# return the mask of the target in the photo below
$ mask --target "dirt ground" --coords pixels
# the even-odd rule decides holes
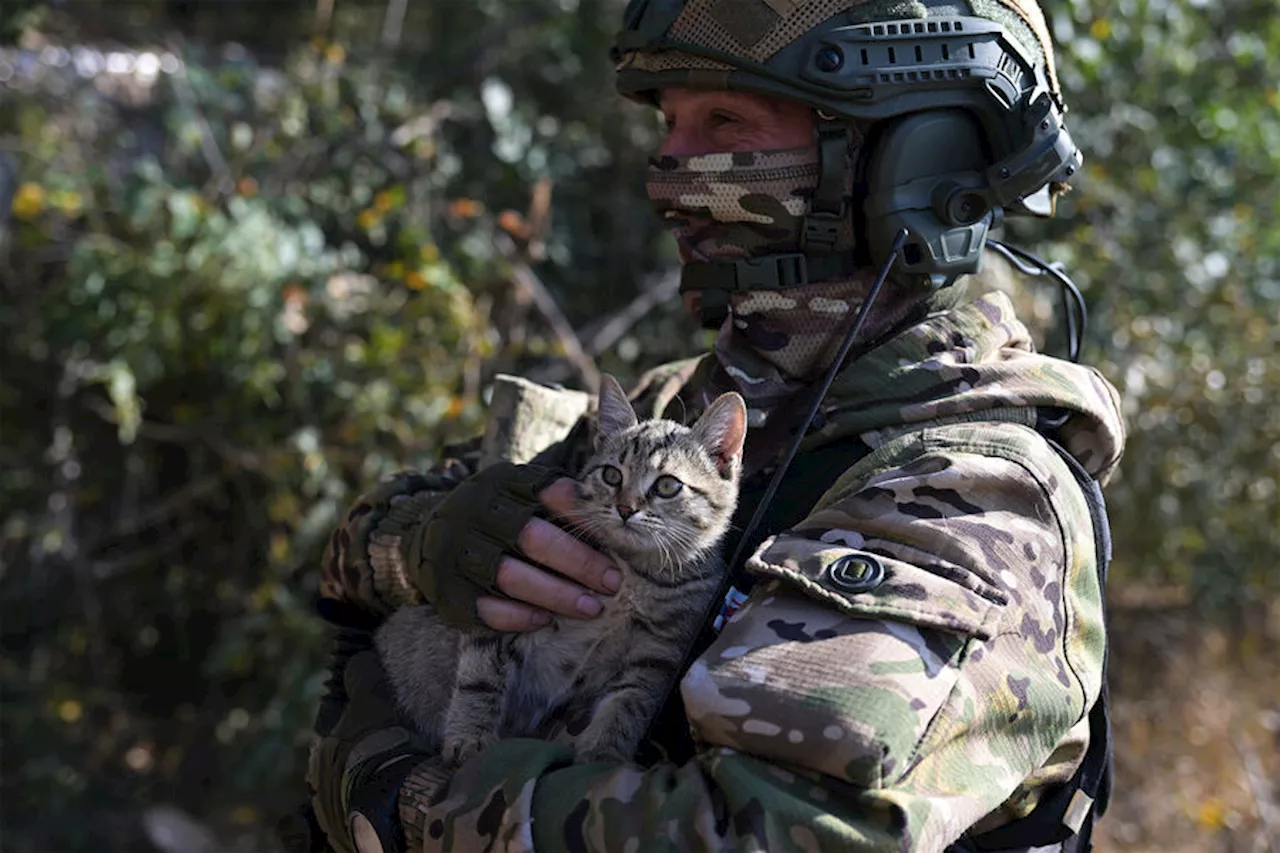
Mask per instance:
[[[1205,622],[1179,594],[1166,591],[1123,590],[1112,596],[1111,619],[1112,652],[1110,677],[1116,750],[1115,790],[1111,805],[1095,836],[1099,852],[1280,853],[1280,600],[1256,607],[1253,612],[1216,626]]]

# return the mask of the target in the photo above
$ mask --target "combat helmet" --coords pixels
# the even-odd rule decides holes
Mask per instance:
[[[833,269],[829,256],[842,220],[851,215],[861,238],[859,262],[879,266],[900,228],[908,232],[898,275],[937,289],[978,268],[987,233],[1007,215],[1051,216],[1056,198],[1080,167],[1082,156],[1067,131],[1048,27],[1035,0],[630,0],[614,49],[617,88],[624,96],[653,104],[658,90],[669,86],[746,91],[803,102],[815,108],[822,177],[805,219],[803,253],[728,264],[688,264],[683,274],[690,289],[781,288],[820,279],[813,271]],[[852,210],[842,204],[850,126],[871,130],[863,148]],[[706,267],[733,267],[731,274]]]

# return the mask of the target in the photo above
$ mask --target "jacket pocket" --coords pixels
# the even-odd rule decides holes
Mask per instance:
[[[788,533],[767,539],[748,562],[747,569],[757,574],[776,577],[787,585],[850,616],[905,623],[987,641],[997,632],[1009,595],[959,566],[933,557],[915,564],[838,542],[824,541]]]

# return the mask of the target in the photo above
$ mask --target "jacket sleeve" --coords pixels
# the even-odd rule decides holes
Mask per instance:
[[[321,563],[320,596],[322,600],[355,606],[381,617],[402,606],[422,603],[422,597],[410,580],[401,557],[400,544],[411,531],[429,518],[436,505],[459,483],[473,472],[473,466],[450,458],[426,472],[405,471],[390,476],[354,501],[330,536]]]
[[[501,741],[451,776],[428,761],[401,791],[401,813],[413,850],[688,851],[759,849],[774,851],[940,851],[975,824],[985,829],[1029,812],[1043,788],[1070,777],[1087,746],[1087,710],[1100,690],[1103,636],[1088,511],[1068,471],[1034,431],[1009,423],[919,432],[882,447],[843,477],[802,524],[763,543],[749,564],[763,579],[681,683],[690,724],[703,749],[684,766],[573,765],[566,746],[525,740]]]

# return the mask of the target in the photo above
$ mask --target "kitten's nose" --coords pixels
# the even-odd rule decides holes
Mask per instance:
[[[625,521],[635,514],[637,510],[632,507],[620,504],[616,504],[615,507],[620,517]]]

